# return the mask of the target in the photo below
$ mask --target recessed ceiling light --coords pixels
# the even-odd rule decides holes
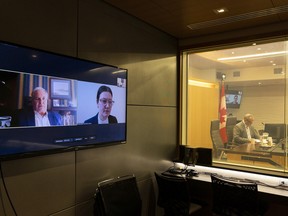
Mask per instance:
[[[216,59],[219,61],[238,60],[250,58],[257,58],[271,56],[282,56],[284,54],[288,53],[288,51],[275,51],[277,52],[262,53],[254,54],[240,56],[226,57]]]
[[[224,25],[241,21],[250,20],[267,16],[275,15],[288,12],[288,8],[287,5],[282,5],[284,6],[274,7],[269,8],[262,10],[257,10],[252,12],[244,13],[232,16],[228,16],[224,17],[224,16],[217,19],[212,19],[212,20],[195,23],[188,24],[187,27],[191,30],[196,30],[205,28],[214,27],[221,25]],[[221,9],[220,7],[219,9],[215,9],[213,10],[215,14],[219,15],[219,11],[218,13],[217,10]],[[227,12],[229,11],[225,8],[223,12]]]
[[[218,8],[220,9],[216,9],[212,10],[217,14],[219,14],[229,11],[225,8]]]

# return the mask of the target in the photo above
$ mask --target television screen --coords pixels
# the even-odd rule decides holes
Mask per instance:
[[[233,90],[229,90],[227,91],[226,92],[226,107],[229,108],[240,108],[240,106],[242,98],[242,91]]]
[[[8,43],[0,42],[0,160],[16,156],[20,156],[64,150],[99,145],[109,143],[121,143],[126,141],[126,132],[127,70],[112,66],[76,58],[65,56]]]

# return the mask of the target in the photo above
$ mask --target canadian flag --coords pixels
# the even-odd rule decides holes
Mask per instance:
[[[226,125],[227,116],[226,105],[226,101],[225,92],[224,83],[222,80],[221,85],[220,103],[219,108],[219,113],[220,127],[219,125],[220,131],[220,135],[222,139],[223,143],[227,143]]]

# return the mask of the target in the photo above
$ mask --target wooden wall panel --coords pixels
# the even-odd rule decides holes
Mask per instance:
[[[188,120],[187,135],[188,145],[194,147],[201,147],[212,148],[212,144],[210,136],[210,123],[212,119],[217,119],[218,117],[219,92],[219,87],[213,88],[209,88],[189,85],[188,90],[188,109],[187,114]]]

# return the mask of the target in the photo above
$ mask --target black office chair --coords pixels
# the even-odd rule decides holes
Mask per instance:
[[[247,182],[241,182],[229,180],[220,177],[215,175],[211,175],[212,186],[213,196],[213,214],[221,216],[253,216],[264,215],[264,208],[261,208],[260,203],[258,199],[258,188],[256,183]]]
[[[210,134],[213,145],[213,153],[215,158],[222,159],[224,155],[226,149],[224,144],[221,138],[219,128],[220,121],[218,120],[213,120],[211,121],[210,130]]]
[[[98,187],[96,190],[94,208],[94,216],[140,216],[142,208],[142,203],[135,176],[134,175],[125,176],[106,180],[98,183]]]
[[[187,180],[184,178],[175,177],[169,176],[165,176],[159,173],[155,173],[155,175],[158,187],[158,196],[157,205],[164,209],[165,216],[185,216],[197,214],[201,210],[202,206],[198,204],[191,202],[190,197],[189,186]]]
[[[233,131],[234,127],[237,123],[237,117],[232,116],[228,116],[226,122],[226,126],[227,142],[227,146],[225,147],[231,147],[235,146],[233,144]]]

